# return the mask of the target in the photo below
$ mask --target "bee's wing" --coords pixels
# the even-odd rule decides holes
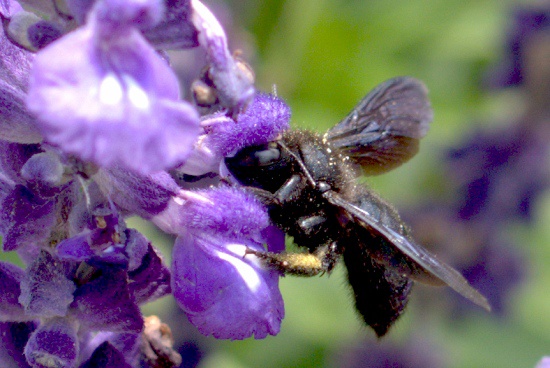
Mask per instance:
[[[329,191],[324,193],[325,198],[334,205],[344,210],[367,231],[374,231],[387,240],[386,246],[376,250],[370,248],[366,250],[374,259],[384,265],[393,269],[402,276],[407,276],[419,282],[438,285],[446,284],[465,297],[486,310],[490,310],[490,306],[486,298],[471,286],[465,278],[456,270],[450,266],[440,261],[436,257],[421,246],[415,243],[410,237],[403,235],[404,231],[391,228],[404,225],[397,225],[396,217],[390,213],[390,207],[380,199],[375,197],[369,198],[370,201],[379,201],[372,208],[379,211],[376,215],[357,205],[351,203],[335,192]],[[385,223],[381,220],[385,216]]]
[[[405,162],[418,152],[418,140],[426,134],[433,117],[433,113],[427,95],[427,89],[423,83],[411,77],[400,77],[391,79],[380,84],[358,103],[348,116],[326,133],[325,137],[336,149],[340,150],[358,164],[362,166],[366,174],[371,175],[378,174],[392,169]]]

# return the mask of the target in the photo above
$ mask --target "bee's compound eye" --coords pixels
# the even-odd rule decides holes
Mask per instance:
[[[237,152],[235,156],[226,158],[225,159],[226,164],[230,170],[240,167],[262,167],[269,166],[278,162],[281,160],[281,152],[276,144],[269,143],[267,144],[246,147]]]
[[[271,164],[278,161],[281,157],[281,153],[279,149],[277,148],[269,148],[265,150],[260,150],[255,152],[254,155],[256,158],[259,165],[263,166]]]

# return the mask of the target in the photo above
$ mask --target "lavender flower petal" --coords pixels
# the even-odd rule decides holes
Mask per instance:
[[[262,231],[271,224],[265,208],[260,204],[256,198],[242,189],[231,187],[218,187],[197,191],[182,191],[171,201],[167,210],[152,219],[152,221],[164,231],[177,235],[186,235],[190,232],[194,234],[216,234],[224,238],[239,239],[247,239],[262,244],[265,240],[262,235]]]
[[[203,191],[182,193],[182,197],[188,199],[181,207],[176,220],[171,221],[172,228],[177,230],[180,235],[177,239],[173,252],[172,277],[172,288],[175,299],[191,321],[203,334],[226,339],[243,339],[254,335],[256,339],[263,338],[270,334],[277,334],[284,314],[282,298],[278,289],[278,272],[266,268],[252,256],[245,257],[247,247],[262,251],[264,240],[261,232],[269,226],[269,219],[265,210],[252,196],[241,190],[230,187],[223,187]]]
[[[0,2],[0,15],[5,18],[10,18],[13,14],[22,10],[24,9],[21,6],[17,1],[13,0],[5,0]]]
[[[163,211],[168,205],[170,198],[178,193],[180,190],[175,181],[165,172],[159,172],[149,175],[143,175],[131,172],[119,167],[101,171],[95,177],[105,195],[121,209],[131,214],[135,214],[147,219]]]
[[[66,260],[79,261],[83,261],[87,260],[91,258],[96,254],[92,248],[91,244],[90,233],[87,232],[74,237],[69,238],[64,240],[57,245],[56,250],[59,258]]]
[[[166,63],[144,39],[138,30],[130,25],[115,27],[92,17],[87,25],[63,37],[38,53],[32,71],[27,102],[29,108],[38,117],[41,130],[47,140],[59,146],[66,152],[75,154],[85,161],[92,161],[102,166],[112,167],[118,164],[140,173],[148,173],[180,164],[188,155],[199,132],[197,112],[187,103],[179,100],[179,85],[175,75]],[[107,33],[103,26],[113,31]]]
[[[203,334],[222,339],[243,339],[253,336],[258,339],[265,338],[268,334],[277,335],[284,312],[282,297],[278,289],[278,274],[265,269],[258,263],[254,263],[252,257],[246,258],[244,253],[247,245],[239,244],[223,243],[223,239],[210,238],[178,237],[174,248],[172,269],[173,275],[173,296],[190,320]]]
[[[550,356],[545,356],[547,357],[544,357],[538,362],[536,367],[534,368],[550,368]]]

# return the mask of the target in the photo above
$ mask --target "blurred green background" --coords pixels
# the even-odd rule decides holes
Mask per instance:
[[[480,87],[485,72],[503,56],[505,39],[511,20],[511,10],[518,1],[486,0],[467,1],[461,0],[343,1],[333,0],[234,1],[224,3],[205,1],[228,28],[231,49],[240,48],[255,69],[258,87],[265,91],[276,91],[293,109],[292,125],[324,131],[335,124],[373,87],[386,79],[399,75],[411,75],[424,81],[428,85],[436,118],[428,135],[422,142],[420,153],[410,162],[390,173],[368,180],[370,185],[399,208],[410,207],[443,190],[441,166],[444,148],[456,146],[476,127],[505,124],[521,114],[524,102],[521,95],[514,91],[487,92]],[[287,312],[280,335],[263,340],[225,341],[199,337],[194,333],[183,333],[185,338],[197,341],[202,353],[199,367],[336,367],[344,365],[350,350],[366,346],[378,347],[408,345],[412,355],[430,354],[439,356],[441,367],[534,367],[543,355],[550,355],[550,212],[550,194],[536,204],[534,226],[519,225],[509,232],[529,261],[526,281],[512,293],[504,316],[489,314],[480,309],[469,313],[463,318],[449,319],[436,303],[422,303],[421,299],[430,294],[433,299],[449,297],[442,290],[418,287],[404,316],[381,342],[375,339],[371,330],[364,328],[355,313],[343,270],[339,268],[332,275],[310,279],[287,277],[280,282]],[[191,327],[172,321],[171,326],[177,336]],[[170,300],[164,300],[146,309],[152,313],[159,313],[160,306],[172,305]]]

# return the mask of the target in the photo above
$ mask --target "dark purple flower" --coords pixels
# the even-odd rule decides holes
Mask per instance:
[[[390,340],[366,341],[361,340],[350,348],[349,346],[339,349],[330,366],[335,366],[343,368],[361,368],[365,367],[372,368],[436,368],[446,367],[448,363],[440,346],[419,336],[414,336],[404,341],[397,343]]]
[[[508,32],[508,38],[506,43],[507,53],[497,68],[491,72],[489,79],[490,84],[495,87],[515,86],[523,83],[525,78],[527,57],[529,43],[535,39],[537,35],[550,31],[550,5],[546,2],[541,2],[538,4],[519,7],[516,8],[513,15],[513,23]]]
[[[4,368],[25,368],[30,367],[27,362],[24,353],[24,349],[30,336],[37,327],[37,323],[33,322],[0,322],[0,361]]]
[[[75,367],[78,356],[79,345],[78,341],[76,324],[67,319],[55,318],[41,324],[30,336],[25,348],[25,355],[28,363],[34,367]]]
[[[129,290],[127,275],[125,271],[107,266],[94,269],[94,279],[85,283],[76,290],[74,294],[74,300],[71,304],[71,314],[76,318],[80,320],[83,327],[92,330],[99,330],[117,332],[126,332],[139,333],[142,328],[143,322],[141,314]]]
[[[27,245],[35,245],[45,243],[50,236],[56,219],[54,209],[55,205],[54,201],[42,198],[28,190],[25,186],[18,185],[0,203],[1,208],[0,217],[0,231],[3,236],[3,247],[4,251],[11,251]]]
[[[4,262],[0,262],[0,285],[2,285],[0,292],[0,321],[20,321],[25,319],[23,308],[18,300],[21,290],[20,284],[22,279],[25,277],[25,272],[17,266]]]
[[[521,121],[505,128],[486,132],[478,132],[467,139],[461,147],[451,150],[449,154],[449,172],[459,186],[459,217],[465,220],[489,221],[493,224],[518,219],[531,220],[532,205],[550,183],[550,170],[547,170],[550,147],[546,141],[540,137],[540,131],[534,129],[526,123]]]
[[[60,39],[38,53],[32,70],[29,93],[27,100],[29,109],[36,114],[45,139],[61,148],[65,152],[74,154],[86,161],[91,161],[105,167],[122,166],[140,173],[146,174],[180,164],[188,155],[199,132],[197,113],[189,104],[179,99],[179,85],[175,75],[166,63],[145,40],[134,24],[140,20],[133,18],[141,16],[139,4],[125,13],[116,6],[117,2],[100,2],[86,25]],[[128,18],[114,19],[108,16],[109,10],[108,5]]]
[[[133,367],[127,363],[123,353],[116,349],[113,345],[106,341],[97,348],[92,355],[80,368],[106,368],[113,367],[128,368]]]
[[[508,244],[502,240],[497,242],[496,239],[488,239],[483,244],[479,244],[477,251],[472,253],[467,261],[464,261],[457,265],[462,273],[474,288],[487,297],[493,312],[499,315],[503,315],[506,311],[511,295],[519,284],[526,278],[526,272],[525,267],[527,263],[525,255],[521,253],[516,244]],[[472,307],[466,304],[461,301],[457,301],[458,310]]]

